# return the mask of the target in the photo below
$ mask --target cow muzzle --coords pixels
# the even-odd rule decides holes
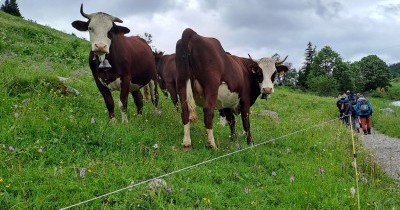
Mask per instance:
[[[263,88],[262,91],[261,99],[266,99],[270,98],[270,94],[274,91],[273,90],[272,88]]]
[[[107,45],[102,43],[98,43],[94,44],[94,48],[93,51],[98,55],[106,54],[109,53],[108,50]]]

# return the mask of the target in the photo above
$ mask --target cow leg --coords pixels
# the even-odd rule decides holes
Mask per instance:
[[[215,103],[217,98],[217,93],[208,95],[206,91],[204,95],[206,96],[205,103],[203,108],[204,116],[204,121],[206,129],[207,135],[207,145],[212,148],[216,148],[215,140],[213,134],[212,125],[214,114]]]
[[[149,84],[151,93],[151,99],[154,106],[156,109],[158,106],[158,95],[157,84],[157,80],[151,80]]]
[[[218,123],[223,126],[225,126],[228,122],[226,118],[226,113],[225,115],[224,109],[218,110],[219,112],[219,121]]]
[[[184,126],[184,133],[183,142],[182,144],[184,148],[189,149],[192,147],[190,133],[189,111],[189,106],[187,102],[187,86],[191,87],[190,80],[185,81],[187,82],[181,82],[183,83],[177,86],[178,90],[179,97],[181,105],[181,116],[182,122]]]
[[[142,115],[143,105],[143,96],[139,90],[131,92],[135,104],[137,109],[137,113],[138,115]]]
[[[178,104],[177,106],[178,102],[177,91],[176,92],[175,84],[173,83],[166,83],[166,88],[169,93],[170,93],[171,99],[177,111],[178,111]]]
[[[107,108],[110,122],[114,122],[116,120],[114,110],[114,102],[111,91],[96,80],[96,83],[99,90],[102,95]]]
[[[225,109],[223,110],[229,125],[230,129],[230,138],[231,140],[235,140],[237,136],[235,130],[235,117],[233,113],[230,109]]]
[[[249,112],[250,106],[242,103],[241,106],[241,114],[243,127],[245,132],[246,132],[246,136],[247,144],[251,145],[255,143],[254,142],[250,131],[250,129]]]
[[[121,90],[120,97],[119,106],[121,113],[122,122],[124,123],[128,123],[127,111],[127,107],[128,97],[130,90],[130,79],[125,77],[121,84]]]

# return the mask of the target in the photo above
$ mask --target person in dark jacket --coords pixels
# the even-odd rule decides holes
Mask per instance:
[[[352,108],[351,103],[348,99],[348,95],[347,97],[344,93],[344,95],[340,96],[339,100],[337,101],[336,105],[338,108],[339,112],[339,116],[343,122],[344,123],[347,125],[349,125],[349,117],[352,113]]]
[[[344,110],[345,96],[343,95],[339,95],[338,99],[336,103],[337,109],[338,107],[339,115],[340,118],[343,122],[344,120],[343,115],[344,117],[344,112],[345,108]]]
[[[372,123],[371,122],[371,118],[373,111],[372,105],[370,103],[365,97],[362,96],[361,95],[357,101],[357,103],[355,109],[360,121],[361,127],[365,135],[370,134],[371,134]]]

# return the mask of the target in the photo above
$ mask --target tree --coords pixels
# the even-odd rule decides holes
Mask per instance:
[[[20,13],[18,5],[16,1],[17,0],[10,0],[12,1],[6,0],[2,6],[1,5],[1,10],[5,12],[18,17],[22,17]]]
[[[391,76],[392,78],[396,78],[396,77],[400,76],[400,63],[395,63],[397,64],[393,64],[389,66],[391,72]]]
[[[352,89],[354,85],[351,80],[350,69],[348,65],[342,61],[342,59],[338,53],[332,50],[330,46],[324,46],[315,56],[310,66],[310,70],[309,74],[307,78],[307,84],[310,90],[320,93],[325,94],[332,95],[332,93],[337,94],[338,91],[342,92],[348,89]]]
[[[391,86],[390,83],[390,70],[386,63],[379,58],[378,56],[374,55],[369,55],[369,56],[362,58],[360,62],[360,71],[362,75],[364,82],[364,91],[375,90],[378,88],[382,88],[386,89]]]
[[[310,41],[307,45],[306,51],[305,54],[305,61],[303,66],[300,70],[298,74],[298,86],[303,89],[307,89],[308,88],[307,83],[307,79],[310,71],[310,67],[316,52],[316,48],[315,44],[314,47]]]
[[[350,64],[349,63],[350,71],[352,76],[351,76],[353,80],[354,85],[354,89],[352,89],[354,93],[358,92],[362,92],[364,90],[365,82],[362,75],[360,71],[360,61],[357,61]]]

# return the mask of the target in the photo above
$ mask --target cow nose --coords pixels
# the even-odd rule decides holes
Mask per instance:
[[[268,88],[263,88],[262,90],[262,94],[271,94],[273,92],[273,88],[267,87]]]
[[[107,45],[105,44],[100,43],[96,43],[95,46],[96,50],[94,51],[98,52],[102,52],[107,53],[106,50]]]

